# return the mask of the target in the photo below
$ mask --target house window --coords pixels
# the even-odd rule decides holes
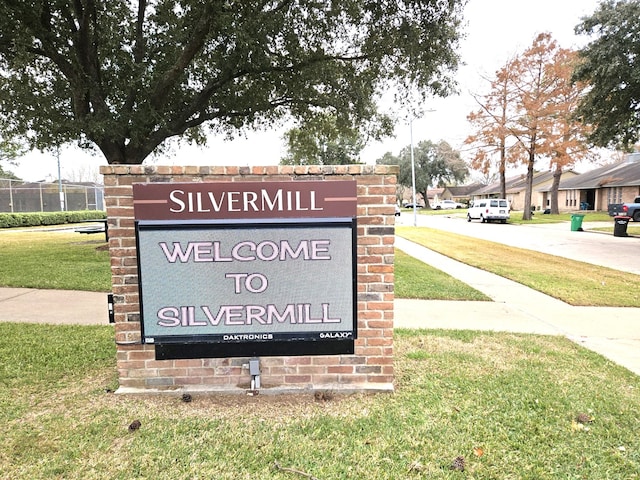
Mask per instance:
[[[565,206],[569,207],[578,205],[577,204],[577,194],[579,193],[575,190],[569,190],[566,192],[565,205]]]
[[[622,187],[612,187],[607,190],[607,203],[610,204],[622,203]]]

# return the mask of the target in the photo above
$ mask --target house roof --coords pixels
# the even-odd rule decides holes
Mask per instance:
[[[526,190],[526,174],[522,174],[505,179],[505,189],[508,194],[515,194]],[[553,171],[549,170],[550,171],[538,172],[534,172],[533,185],[534,187],[548,183],[550,184],[553,178]],[[472,192],[473,195],[491,195],[500,193],[500,182],[498,181]],[[563,175],[569,173],[573,175],[578,175],[571,170],[563,173]]]
[[[594,188],[611,187],[640,186],[640,154],[633,154],[628,156],[624,161],[604,166],[579,175],[575,177],[562,181],[559,186],[559,190],[589,189]]]
[[[457,197],[469,196],[473,192],[480,188],[485,187],[482,183],[477,182],[472,184],[460,186],[452,186],[448,187],[449,190],[452,196]]]
[[[428,189],[427,191],[427,195],[429,199],[430,199],[434,198],[437,194],[437,196],[442,196],[447,188],[436,188],[434,189]]]
[[[520,192],[526,190],[526,174],[523,174],[519,180],[512,183],[511,185],[507,185],[507,193],[515,193]],[[535,186],[547,182],[551,181],[553,178],[553,171],[548,171],[544,172],[534,172],[533,185]]]
[[[505,188],[508,193],[514,193],[522,190],[526,188],[526,174],[516,175],[505,179]],[[500,194],[500,182],[497,181],[471,192],[475,195],[485,195]],[[539,183],[537,179],[542,173],[534,173],[534,184]]]

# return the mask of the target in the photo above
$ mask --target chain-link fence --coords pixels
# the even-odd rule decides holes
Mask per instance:
[[[104,210],[104,186],[91,182],[71,183],[67,181],[57,182],[35,182],[29,183],[17,180],[0,178],[0,212],[7,213],[69,211],[90,210]]]

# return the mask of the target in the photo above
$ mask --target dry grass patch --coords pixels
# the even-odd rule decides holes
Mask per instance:
[[[517,282],[573,305],[588,306],[640,307],[640,292],[636,287],[640,280],[640,276],[603,267],[567,259],[530,250],[522,249],[429,228],[397,227],[397,234],[401,236],[463,263],[488,271]]]

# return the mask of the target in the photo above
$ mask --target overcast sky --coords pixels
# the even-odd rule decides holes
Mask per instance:
[[[434,110],[413,121],[412,127],[414,143],[424,140],[447,140],[454,148],[461,149],[463,141],[469,133],[466,115],[477,108],[470,93],[485,93],[487,86],[482,77],[491,76],[511,58],[529,47],[539,32],[550,32],[563,48],[577,48],[588,40],[574,35],[574,29],[582,17],[592,14],[598,6],[598,0],[470,0],[465,10],[466,38],[461,44],[460,52],[464,63],[456,77],[459,84],[460,95],[442,99],[433,99],[424,109]],[[283,130],[255,133],[248,138],[227,142],[212,138],[206,148],[189,147],[176,151],[173,157],[155,160],[156,164],[213,165],[272,165],[278,163],[284,152],[282,137]],[[58,164],[55,155],[32,152],[21,159],[19,167],[9,168],[23,179],[33,181],[57,177]],[[61,149],[60,160],[62,177],[76,179],[97,171],[99,165],[107,163],[100,155],[91,156],[71,148]],[[408,124],[397,124],[395,137],[369,146],[362,153],[362,161],[373,163],[387,151],[396,154],[410,144],[411,130]],[[393,104],[384,107],[393,109]]]

